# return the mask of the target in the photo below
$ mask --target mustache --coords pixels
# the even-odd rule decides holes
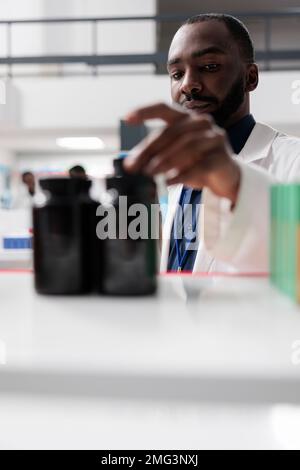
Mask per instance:
[[[186,94],[184,99],[181,104],[184,104],[185,102],[192,101],[198,101],[204,103],[214,104],[218,104],[219,103],[217,98],[210,96],[201,95],[197,93],[193,93],[189,94]]]

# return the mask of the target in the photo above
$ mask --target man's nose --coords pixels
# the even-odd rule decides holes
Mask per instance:
[[[202,91],[203,87],[198,75],[193,74],[189,73],[186,73],[182,82],[181,87],[181,93],[185,94],[185,95],[189,94],[193,91],[194,93],[198,93]]]

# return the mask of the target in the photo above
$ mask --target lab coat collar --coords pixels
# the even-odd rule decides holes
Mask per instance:
[[[269,153],[274,140],[278,134],[276,130],[269,126],[265,124],[257,122],[254,127],[241,152],[239,153],[237,158],[245,163],[250,163],[257,160],[267,157]]]
[[[173,185],[168,187],[168,209],[166,219],[164,223],[163,232],[163,240],[161,257],[160,270],[162,273],[167,271],[170,246],[170,239],[174,217],[178,206],[179,200],[183,186],[182,184]]]

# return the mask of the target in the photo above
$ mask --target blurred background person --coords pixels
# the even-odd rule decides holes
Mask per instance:
[[[79,165],[75,165],[69,169],[69,174],[70,178],[76,178],[87,179],[87,175],[85,170],[83,166]]]
[[[36,186],[34,174],[30,171],[25,171],[27,172],[23,172],[21,176],[22,180],[22,181],[27,188],[27,192],[32,198],[35,194],[36,190]]]
[[[38,186],[35,175],[32,171],[28,170],[21,173],[21,174],[12,192],[13,196],[12,195],[12,200],[11,209],[22,209],[31,208],[34,200],[34,196],[36,195]]]

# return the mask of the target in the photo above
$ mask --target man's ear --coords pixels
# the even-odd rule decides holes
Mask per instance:
[[[246,91],[249,92],[255,90],[258,84],[259,79],[258,74],[258,69],[257,65],[253,63],[254,64],[250,64],[247,66],[246,77]]]

